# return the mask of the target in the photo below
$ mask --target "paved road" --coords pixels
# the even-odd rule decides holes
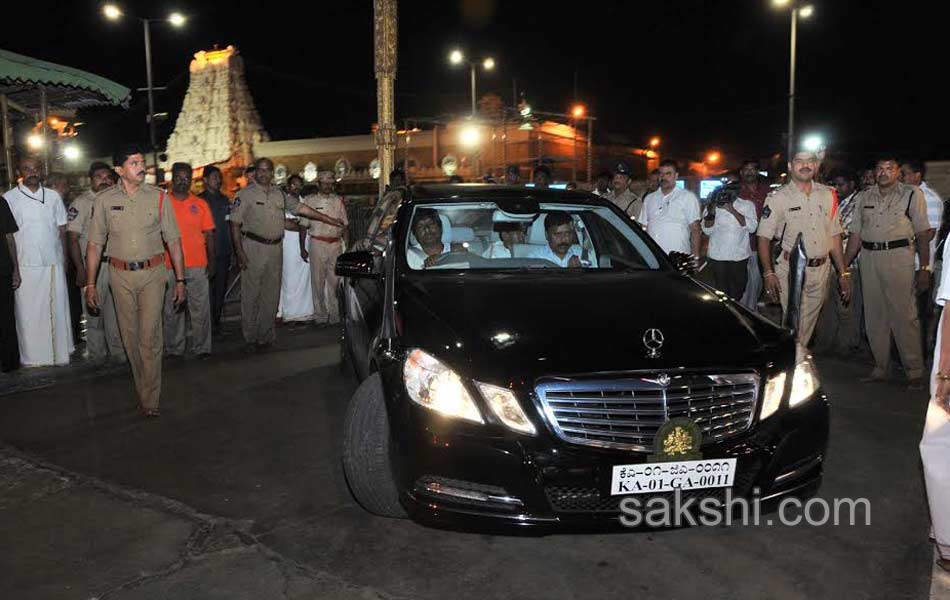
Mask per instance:
[[[0,397],[0,440],[9,445],[0,455],[0,569],[0,598],[110,597],[266,598],[272,589],[293,598],[631,598],[927,598],[930,585],[932,557],[917,448],[926,400],[892,385],[865,386],[856,382],[866,368],[827,360],[819,363],[833,404],[832,433],[823,497],[867,497],[871,502],[872,526],[704,527],[649,533],[584,534],[519,537],[449,532],[367,515],[348,497],[339,462],[339,434],[344,407],[356,381],[339,370],[332,330],[281,333],[278,350],[257,357],[228,352],[207,362],[189,361],[166,367],[163,417],[154,421],[141,421],[130,402],[131,383],[125,373],[104,373],[100,377]]]

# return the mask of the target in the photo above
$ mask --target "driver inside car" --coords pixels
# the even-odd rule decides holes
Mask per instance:
[[[544,226],[547,245],[536,250],[531,253],[531,258],[543,259],[554,263],[561,267],[579,268],[583,266],[581,260],[583,251],[580,245],[575,243],[576,239],[576,233],[571,214],[564,212],[551,212],[545,217]]]
[[[433,266],[440,257],[450,252],[461,252],[466,250],[461,244],[453,244],[442,241],[443,231],[442,223],[436,210],[428,208],[420,208],[415,213],[412,227],[412,231],[419,245],[410,245],[407,251],[406,258],[411,269],[418,270]]]

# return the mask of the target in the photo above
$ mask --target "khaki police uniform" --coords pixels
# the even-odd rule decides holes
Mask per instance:
[[[103,360],[110,357],[123,362],[127,360],[119,331],[115,307],[109,283],[109,268],[99,268],[95,286],[100,302],[99,314],[94,316],[88,311],[84,293],[81,298],[86,325],[85,336],[88,355],[92,360]],[[85,271],[85,261],[89,228],[93,212],[96,194],[89,190],[74,199],[67,212],[68,222],[66,231],[78,234],[78,241],[83,260],[83,271]],[[108,249],[103,249],[101,262],[106,263],[108,256]]]
[[[770,240],[779,238],[782,250],[773,267],[780,284],[780,299],[783,311],[787,311],[789,295],[789,253],[793,250],[797,237],[801,232],[808,261],[803,285],[799,323],[797,329],[798,340],[803,346],[807,345],[813,333],[826,293],[827,284],[831,268],[829,254],[832,248],[832,240],[843,233],[837,212],[837,199],[833,188],[812,181],[811,194],[806,194],[793,182],[781,187],[767,197],[756,235]]]
[[[862,242],[861,255],[861,268],[866,329],[875,363],[874,376],[885,376],[890,358],[891,334],[895,341],[908,377],[912,379],[923,376],[923,360],[920,329],[915,296],[915,235],[931,228],[927,217],[925,197],[918,187],[897,183],[884,193],[875,185],[859,193],[849,232],[859,234]]]
[[[295,212],[300,202],[274,185],[265,188],[253,183],[237,194],[231,213],[231,222],[236,223],[241,227],[242,243],[248,264],[241,274],[241,298],[242,330],[245,341],[249,344],[267,345],[276,341],[275,322],[280,296],[282,265],[282,245],[284,230],[285,212]]]
[[[335,273],[336,258],[343,252],[342,228],[315,220],[305,219],[301,221],[309,225],[307,233],[309,240],[308,248],[311,273],[311,284],[314,308],[314,322],[319,323],[339,323],[339,314],[337,294],[337,277]],[[348,225],[345,205],[342,197],[335,194],[326,195],[318,193],[304,198],[303,203],[325,215]]]
[[[616,205],[622,211],[634,219],[638,218],[641,212],[643,204],[643,200],[627,188],[620,194],[615,194],[613,190],[608,191],[606,198]]]
[[[131,367],[141,405],[145,410],[158,410],[161,389],[163,340],[162,327],[162,313],[165,285],[164,244],[177,240],[180,236],[173,209],[165,193],[154,186],[143,185],[130,196],[121,183],[96,195],[89,232],[89,242],[103,248],[108,244],[110,281],[121,336]]]

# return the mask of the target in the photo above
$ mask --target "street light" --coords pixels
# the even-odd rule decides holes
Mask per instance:
[[[450,64],[457,65],[467,62],[470,68],[471,92],[471,114],[474,119],[476,111],[476,64],[471,61],[467,61],[461,50],[455,49],[450,53],[449,58]],[[482,66],[484,70],[489,71],[493,70],[496,64],[494,58],[488,57],[482,60]]]
[[[717,151],[712,151],[707,154],[706,158],[706,162],[710,164],[717,164],[721,158],[721,154]]]
[[[148,18],[138,18],[143,27],[145,51],[148,103],[148,116],[150,148],[153,166],[157,178],[158,172],[157,139],[155,124],[154,89],[152,73],[151,45],[150,36],[150,23],[164,21],[177,28],[182,27],[186,22],[186,16],[175,10],[164,19]],[[124,14],[116,4],[105,4],[101,9],[107,20],[118,21]]]
[[[797,35],[797,25],[799,18],[806,19],[814,15],[814,9],[812,5],[793,0],[773,0],[773,6],[784,9],[791,6],[790,47],[789,88],[788,99],[788,123],[787,156],[790,161],[793,154],[794,122],[795,80]]]
[[[652,149],[656,149],[660,144],[661,143],[661,139],[660,138],[655,136],[656,137],[652,137],[649,141],[649,145]]]
[[[460,141],[463,146],[469,148],[474,148],[480,144],[480,133],[478,128],[472,125],[462,128],[460,135]]]
[[[180,27],[184,25],[186,20],[185,16],[178,12],[174,12],[169,15],[167,21],[172,25],[176,27]]]
[[[77,144],[69,144],[64,146],[63,151],[63,155],[65,159],[72,161],[77,161],[81,156],[81,151]]]
[[[39,134],[34,133],[27,136],[27,144],[29,148],[35,151],[41,149],[44,145],[44,141],[43,137]]]
[[[805,137],[802,144],[802,148],[807,151],[810,152],[818,153],[821,149],[824,144],[822,137],[818,135],[810,135]]]
[[[584,118],[586,110],[585,106],[581,104],[576,104],[572,109],[571,115],[576,119]]]
[[[112,4],[107,4],[103,6],[103,13],[105,17],[111,20],[118,20],[122,16],[122,12],[116,5]]]

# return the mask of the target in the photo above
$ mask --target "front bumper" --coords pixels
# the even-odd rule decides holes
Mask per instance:
[[[466,424],[436,415],[408,401],[399,377],[394,377],[386,387],[393,441],[393,467],[402,502],[412,518],[425,523],[457,527],[554,528],[565,526],[611,525],[620,521],[620,501],[627,496],[610,496],[609,489],[612,466],[646,462],[646,454],[565,443],[543,425],[536,436],[519,435],[498,426]],[[747,433],[725,442],[703,446],[703,458],[737,458],[737,472],[731,496],[774,501],[790,495],[805,497],[814,493],[820,484],[828,436],[829,407],[823,392],[819,389],[812,400],[794,409],[784,409],[761,424],[757,419]],[[724,497],[725,487],[685,492],[683,498]],[[637,495],[644,502],[654,495]],[[656,494],[672,498],[672,493]]]

